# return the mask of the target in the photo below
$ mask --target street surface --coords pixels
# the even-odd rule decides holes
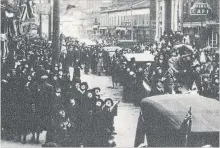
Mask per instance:
[[[101,98],[103,99],[107,98],[111,98],[116,101],[121,100],[120,104],[118,106],[118,116],[115,117],[115,130],[117,134],[115,136],[116,147],[133,147],[134,145],[135,135],[137,124],[140,108],[133,105],[133,103],[127,103],[123,101],[122,96],[122,88],[123,87],[119,86],[115,89],[112,88],[112,84],[111,77],[106,76],[86,75],[82,74],[82,76],[81,80],[87,82],[89,86],[89,88],[100,87],[101,89]],[[46,132],[44,131],[40,136],[40,144],[36,145],[37,144],[23,144],[11,141],[9,141],[1,140],[1,147],[5,147],[3,148],[10,147],[25,147],[29,148],[40,147],[45,141]],[[27,138],[28,142],[31,138],[31,135],[28,135]]]

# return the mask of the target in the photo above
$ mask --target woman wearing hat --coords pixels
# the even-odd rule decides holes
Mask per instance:
[[[114,122],[114,118],[117,114],[117,106],[119,102],[119,100],[115,105],[112,99],[111,98],[107,98],[106,100],[105,98],[104,105],[103,111],[104,111],[105,124],[106,128],[111,132],[109,133],[115,133],[114,130],[115,132]]]
[[[69,136],[68,146],[73,147],[79,147],[81,142],[80,139],[81,130],[80,132],[81,121],[80,112],[80,107],[75,98],[73,97],[75,96],[68,96],[71,97],[66,100],[68,100],[68,104],[66,106],[66,114],[69,119],[70,123],[70,126],[68,130],[68,133],[70,137]]]
[[[100,99],[100,93],[101,89],[98,87],[96,87],[92,89],[93,96],[97,99]]]
[[[89,89],[86,93],[86,99],[84,100],[83,111],[84,109],[83,114],[83,120],[82,120],[84,128],[83,129],[83,146],[89,147],[94,146],[96,145],[93,145],[93,141],[94,139],[92,138],[94,133],[93,124],[93,117],[95,110],[96,99],[93,95],[92,91],[90,90]]]
[[[98,99],[97,98],[94,112],[93,121],[93,132],[94,130],[93,134],[94,134],[92,138],[93,138],[93,142],[94,146],[99,147],[106,146],[104,145],[104,141],[103,137],[105,133],[104,118],[103,113],[103,109],[104,101],[100,99]]]

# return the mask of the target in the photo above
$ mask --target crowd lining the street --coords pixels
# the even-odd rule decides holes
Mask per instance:
[[[112,136],[114,133],[114,118],[117,114],[117,106],[118,102],[115,104],[111,98],[103,99],[100,95],[100,87],[89,89],[87,82],[81,82],[80,77],[80,68],[82,68],[77,54],[74,54],[75,58],[69,62],[69,58],[59,57],[60,61],[53,66],[52,61],[52,51],[51,44],[46,40],[38,38],[34,38],[20,37],[13,41],[14,50],[10,51],[8,57],[2,61],[2,79],[1,83],[2,89],[2,138],[19,141],[26,143],[26,138],[27,134],[32,133],[32,137],[30,142],[39,143],[39,136],[42,131],[47,131],[45,146],[51,145],[64,146],[69,146],[78,147],[82,145],[85,146],[115,146],[114,140]],[[75,49],[78,45],[78,41],[69,41],[68,49]]]
[[[83,68],[86,75],[91,72],[100,76],[104,74],[112,76],[113,87],[123,85],[123,94],[124,99],[128,100],[132,99],[135,103],[139,104],[144,97],[169,93],[169,94],[182,93],[186,90],[194,90],[195,85],[200,95],[219,100],[219,55],[216,51],[208,49],[201,49],[194,46],[187,45],[186,39],[178,34],[169,33],[165,33],[160,42],[151,44],[145,48],[145,51],[137,44],[130,50],[130,54],[149,51],[155,56],[154,62],[138,64],[135,58],[129,60],[124,57],[124,53],[129,51],[120,50],[116,50],[114,55],[111,57],[108,51],[103,50],[104,44],[100,44],[93,46],[87,46],[70,37],[65,37],[59,56],[59,62],[53,66],[52,61],[52,51],[51,44],[44,39],[23,37],[12,40],[9,46],[10,50],[7,58],[2,60],[2,134],[6,139],[13,140],[16,136],[18,140],[26,144],[26,135],[32,132],[32,137],[31,141],[39,143],[39,135],[43,130],[47,131],[46,139],[46,143],[53,142],[61,146],[115,146],[115,142],[109,143],[109,139],[111,140],[114,133],[114,118],[117,114],[117,104],[111,98],[103,99],[100,95],[100,88],[89,89],[88,83],[80,81],[80,72]],[[148,83],[150,90],[143,85],[143,81]]]

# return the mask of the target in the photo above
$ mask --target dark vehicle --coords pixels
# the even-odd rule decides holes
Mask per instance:
[[[123,48],[127,48],[132,49],[136,43],[135,41],[131,40],[119,40],[117,44],[115,45],[120,47]]]
[[[204,97],[197,94],[180,94],[176,95],[172,94],[173,95],[163,95],[155,96],[143,99],[141,103],[141,111],[138,122],[135,141],[135,147],[138,146],[145,141],[146,139],[149,147],[180,147],[184,146],[191,147],[199,147],[207,145],[211,145],[213,147],[219,147],[219,140],[220,118],[220,102],[216,100]],[[147,137],[145,140],[145,136]]]

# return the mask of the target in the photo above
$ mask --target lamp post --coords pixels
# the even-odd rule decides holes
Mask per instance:
[[[40,12],[39,17],[39,36],[42,37],[42,14]],[[39,0],[40,5],[41,4],[41,0]]]

